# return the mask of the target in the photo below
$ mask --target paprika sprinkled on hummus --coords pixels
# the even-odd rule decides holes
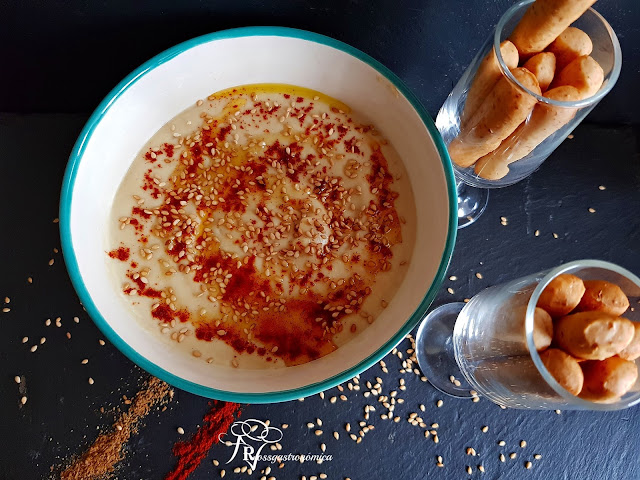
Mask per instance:
[[[136,158],[119,189],[113,206],[114,227],[111,242],[125,246],[109,252],[109,256],[123,261],[112,264],[122,283],[118,286],[145,321],[155,320],[162,334],[193,349],[193,356],[211,363],[231,363],[232,367],[256,366],[246,358],[257,358],[265,365],[297,365],[327,355],[371,324],[392,298],[402,279],[414,245],[413,194],[397,154],[372,125],[358,121],[346,105],[314,91],[285,85],[251,85],[217,92],[179,115],[158,132]],[[226,345],[207,350],[206,344]],[[127,256],[118,253],[126,247]]]

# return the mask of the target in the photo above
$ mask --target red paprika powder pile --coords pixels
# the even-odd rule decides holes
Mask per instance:
[[[213,444],[219,442],[219,436],[227,431],[240,413],[240,404],[229,402],[228,403],[215,401],[212,407],[203,419],[203,424],[193,436],[189,440],[176,443],[173,448],[173,453],[177,458],[177,462],[173,470],[165,476],[165,480],[184,480],[195,470],[208,454]]]

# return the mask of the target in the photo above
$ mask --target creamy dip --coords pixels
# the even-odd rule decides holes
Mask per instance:
[[[264,84],[238,87],[218,92],[188,108],[159,129],[133,161],[118,190],[113,203],[108,258],[115,285],[151,334],[163,337],[169,348],[181,348],[208,363],[250,368],[294,365],[312,361],[342,346],[376,320],[402,282],[415,242],[415,207],[410,183],[398,154],[378,132],[345,105],[318,92],[293,86]]]

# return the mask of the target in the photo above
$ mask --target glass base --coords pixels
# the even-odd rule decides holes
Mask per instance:
[[[472,187],[458,180],[457,187],[458,213],[458,229],[464,228],[477,220],[484,211],[488,203],[489,189]]]
[[[472,398],[471,388],[462,375],[455,359],[453,344],[453,329],[457,318],[465,303],[458,302],[443,305],[430,312],[423,320],[417,332],[416,343],[417,359],[421,370],[431,385],[442,392],[451,396],[462,398]]]

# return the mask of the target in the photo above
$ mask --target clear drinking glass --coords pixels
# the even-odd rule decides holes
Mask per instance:
[[[585,31],[592,40],[593,46],[591,57],[599,63],[604,72],[604,80],[598,92],[588,98],[573,102],[556,101],[536,94],[519,83],[506,65],[500,52],[500,45],[503,40],[507,40],[524,13],[535,0],[527,0],[514,5],[502,16],[494,30],[464,73],[442,106],[436,118],[436,125],[447,146],[459,135],[468,93],[482,60],[493,51],[496,55],[500,71],[522,95],[534,97],[537,102],[536,109],[546,107],[572,118],[547,137],[525,156],[509,165],[507,174],[501,178],[483,178],[491,169],[484,167],[477,172],[474,166],[464,168],[453,162],[458,187],[459,229],[474,222],[485,209],[488,198],[488,189],[509,186],[525,178],[538,168],[543,162],[613,87],[619,76],[622,60],[620,45],[614,31],[601,15],[591,8],[571,25]],[[495,156],[498,152],[502,158],[513,161],[518,155],[513,147],[530,136],[522,126],[489,155]],[[531,113],[524,123],[528,123],[532,117]],[[568,165],[567,169],[579,167]]]
[[[586,280],[592,279],[605,280],[619,285],[629,299],[631,306],[623,316],[634,322],[640,322],[640,308],[635,308],[640,300],[640,278],[623,268],[611,263],[595,260],[579,260],[482,290],[467,303],[447,304],[431,312],[420,327],[416,341],[416,346],[419,364],[430,383],[443,392],[460,397],[470,397],[473,391],[504,407],[527,409],[616,410],[640,403],[640,380],[618,401],[611,403],[597,403],[576,397],[561,387],[546,369],[534,345],[533,334],[533,315],[540,294],[553,278],[567,272]],[[522,320],[522,312],[527,309],[524,324]],[[640,366],[640,358],[635,364]]]

